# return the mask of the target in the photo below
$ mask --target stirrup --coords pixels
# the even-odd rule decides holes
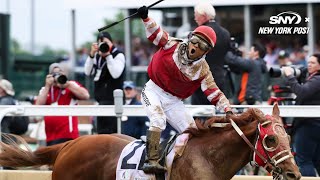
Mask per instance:
[[[153,173],[164,173],[168,170],[166,168],[162,166],[156,161],[152,163],[150,163],[150,160],[149,162],[145,162],[142,168],[143,171],[148,174]]]

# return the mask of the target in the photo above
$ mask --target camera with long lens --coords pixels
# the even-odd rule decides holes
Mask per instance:
[[[230,40],[230,51],[237,56],[242,56],[242,51],[239,50],[239,46],[237,42],[236,42],[234,37],[231,37]]]
[[[277,68],[271,67],[269,71],[269,73],[270,77],[275,78],[280,77],[284,77],[284,70],[281,68]],[[303,67],[298,68],[296,67],[292,67],[291,65],[291,69],[292,68],[294,73],[293,74],[294,76],[298,78],[299,77],[303,74],[306,74],[307,72],[307,68]]]
[[[102,42],[100,43],[99,44],[99,51],[103,53],[107,53],[109,50],[110,49],[108,44],[106,42]]]
[[[52,75],[56,82],[60,84],[64,84],[68,81],[67,76],[60,73],[53,73]]]

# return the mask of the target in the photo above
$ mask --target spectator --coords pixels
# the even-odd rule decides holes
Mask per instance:
[[[319,134],[320,128],[320,117],[316,118],[295,118],[293,126],[294,130],[294,141],[293,146],[296,153],[295,158],[300,169],[301,174],[304,176],[316,176],[316,170],[320,175],[320,138]],[[293,74],[293,69],[289,67],[283,67],[287,82],[291,89],[297,96],[296,101],[296,105],[320,105],[320,54],[314,54],[308,58],[308,71],[309,75],[306,79],[305,84],[300,84],[296,78]]]
[[[98,35],[97,39],[97,43],[92,43],[91,50],[89,56],[86,61],[85,66],[85,75],[93,77],[94,85],[94,96],[96,101],[101,105],[114,105],[114,101],[113,92],[116,89],[122,89],[125,73],[125,57],[123,53],[117,49],[117,47],[113,44],[111,35],[107,32],[103,32]],[[116,117],[103,117],[99,116],[97,119],[97,134],[108,134],[117,132],[117,121]]]
[[[303,50],[305,49],[301,48],[293,52],[293,55],[294,57],[292,61],[294,65],[302,66],[303,67],[307,67],[307,63],[306,59],[307,53]]]
[[[89,99],[89,94],[87,90],[79,83],[75,81],[68,80],[60,64],[54,63],[49,66],[49,73],[46,77],[45,86],[41,88],[37,97],[36,101],[36,105],[50,105],[54,106],[63,105],[73,105],[77,104],[77,100],[85,100]],[[60,143],[77,138],[79,136],[78,127],[78,121],[77,117],[65,116],[45,116],[44,119],[45,123],[46,141],[48,146]]]
[[[275,42],[271,42],[266,45],[266,54],[264,58],[262,58],[266,61],[266,65],[269,67],[270,67],[276,64],[277,56],[278,58],[277,50],[277,46]]]
[[[240,70],[242,74],[240,86],[240,90],[237,98],[238,102],[234,104],[239,104],[246,105],[244,104],[253,105],[262,104],[262,81],[263,75],[267,70],[266,64],[263,58],[265,55],[265,47],[260,44],[256,43],[251,48],[249,52],[249,58],[245,59],[232,53],[231,51],[227,53],[226,58],[226,62],[232,70],[234,67],[237,71]]]
[[[79,67],[84,67],[85,62],[88,56],[88,52],[87,48],[83,47],[85,48],[81,48],[77,50],[77,57],[76,66]]]
[[[86,60],[88,56],[88,49],[84,47],[85,48],[81,48],[77,50],[76,59],[76,68],[74,68],[75,76],[75,80],[76,80],[82,83],[85,83],[85,78],[86,76],[84,72],[84,65]]]
[[[230,46],[230,35],[229,31],[219,25],[215,20],[216,13],[214,7],[208,2],[199,2],[194,8],[194,18],[198,26],[205,25],[211,27],[215,32],[218,38],[217,39],[214,47],[214,51],[209,52],[206,56],[210,70],[214,74],[212,74],[215,81],[218,87],[225,93],[225,77],[226,71],[224,68],[224,62],[225,62],[224,58]],[[210,102],[202,92],[200,87],[192,96],[191,99],[191,103],[194,105],[210,105]]]
[[[273,77],[274,73],[270,73],[275,71],[273,70],[278,68],[276,68],[272,69],[270,69],[269,73],[271,77],[270,81],[271,89],[273,90],[271,93],[271,97],[280,97],[285,98],[284,100],[283,104],[292,105],[292,100],[295,96],[293,92],[292,94],[291,88],[286,85],[286,80],[284,76],[277,77]],[[280,67],[281,68],[287,66],[289,67],[292,66],[292,63],[290,59],[289,54],[284,50],[280,50],[278,56],[278,63]],[[289,97],[288,101],[286,100],[285,99]],[[279,102],[277,103],[282,104],[282,102]]]
[[[12,116],[8,117],[4,117],[1,122],[1,132],[4,133],[9,133],[17,135],[23,135],[28,129],[29,119],[26,117],[21,116],[17,116],[15,117]],[[12,85],[9,81],[5,79],[1,79],[0,82],[0,105],[17,105],[18,101],[14,98],[15,92]]]
[[[142,102],[150,120],[150,127],[147,133],[147,147],[146,151],[147,157],[142,169],[147,173],[160,172],[166,171],[166,169],[158,163],[159,159],[159,144],[161,133],[166,127],[166,120],[180,133],[190,127],[197,127],[193,118],[186,109],[182,100],[190,96],[201,86],[203,91],[207,96],[211,103],[226,112],[231,113],[230,105],[228,100],[215,83],[204,56],[215,46],[216,40],[216,35],[213,29],[207,26],[200,26],[196,28],[188,39],[181,39],[170,37],[168,33],[164,31],[154,20],[148,17],[148,8],[145,6],[138,8],[138,13],[142,20],[145,26],[147,38],[160,48],[154,55],[148,67],[148,74],[150,79],[146,84],[142,92]]]
[[[146,135],[146,133],[147,127],[145,122],[149,120],[145,117],[132,117],[123,116],[122,119],[122,133],[131,136],[135,138],[140,139],[141,136]],[[137,98],[137,94],[136,85],[131,81],[124,81],[123,90],[124,88],[125,100],[125,104],[128,105],[141,105],[141,103]]]
[[[292,62],[291,62],[289,53],[284,50],[280,50],[282,51],[279,51],[278,58],[278,63],[280,67],[287,66],[291,66],[292,64]]]
[[[269,70],[270,80],[270,84],[271,90],[270,97],[268,101],[269,104],[272,105],[276,102],[280,105],[293,105],[296,95],[291,91],[290,87],[286,85],[286,80],[284,76],[280,75],[280,77],[274,77],[275,74],[273,70],[278,68],[272,67],[275,69],[271,69]],[[280,50],[278,56],[278,61],[277,61],[280,67],[280,68],[288,66],[288,67],[292,66],[292,62],[291,62],[289,53],[284,50]],[[284,117],[283,116],[282,121],[286,130],[289,135],[291,135],[292,127],[293,117]],[[277,69],[280,70],[281,72],[281,69]]]

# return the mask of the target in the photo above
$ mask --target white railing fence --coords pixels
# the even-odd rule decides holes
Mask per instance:
[[[118,120],[118,133],[121,133],[121,116],[146,116],[146,113],[142,106],[143,105],[123,105],[123,93],[121,89],[116,89],[113,93],[115,98],[114,99],[115,105],[82,105],[76,106],[64,105],[58,106],[36,105],[0,105],[0,124],[4,116],[116,116]],[[298,106],[293,105],[289,106],[279,106],[280,110],[280,115],[283,117],[320,117],[320,106]],[[194,116],[205,116],[222,115],[222,113],[216,112],[214,106],[210,105],[186,105],[186,107],[190,113]],[[247,105],[235,105],[231,107],[236,111],[234,112],[242,112],[249,108],[255,107],[260,109],[263,113],[268,114],[272,113],[273,106],[267,105],[257,105],[253,106]],[[1,133],[1,127],[0,129],[0,135]],[[1,135],[0,140],[1,142]]]
[[[5,116],[116,116],[115,109],[115,105],[82,105],[74,106],[64,105],[58,106],[36,105],[0,105],[0,114],[5,114]],[[280,112],[281,117],[320,117],[320,106],[297,106],[293,105],[287,106],[279,106]],[[214,106],[208,105],[185,105],[189,112],[196,116],[203,116],[222,115],[219,113],[214,110]],[[146,116],[146,113],[142,106],[143,105],[123,105],[123,116]],[[267,105],[233,105],[232,108],[236,111],[240,112],[244,111],[249,108],[256,108],[260,109],[263,113],[267,114],[271,114],[273,106]]]
[[[63,106],[32,105],[0,105],[0,123],[4,116],[118,116],[118,132],[121,133],[120,128],[121,130],[121,116],[146,116],[146,112],[141,105],[122,105],[122,98],[118,93],[114,95],[118,95],[115,101],[115,105],[93,105]],[[279,106],[280,110],[280,115],[283,117],[320,117],[320,106]],[[223,115],[223,113],[216,112],[214,106],[208,105],[186,105],[186,107],[190,113],[194,116],[204,116]],[[267,105],[258,106],[240,105],[231,106],[235,112],[242,112],[249,108],[254,107],[260,109],[263,113],[268,114],[272,114],[273,106]],[[40,175],[39,179],[51,179],[51,171],[47,172],[37,172],[36,174],[32,173],[29,175],[33,177]],[[232,179],[236,180],[245,179],[249,179],[248,176],[236,176]],[[250,179],[273,179],[270,177],[265,177],[258,176],[254,177],[250,177]],[[3,174],[7,172],[2,170],[0,173],[0,178],[6,174]],[[23,177],[26,177],[26,171],[20,171]],[[16,177],[18,171],[13,171],[14,177]],[[15,178],[11,178],[10,180],[15,180]],[[0,129],[0,135],[1,133],[1,127]],[[19,180],[22,180],[20,176]],[[302,179],[308,179],[307,177]]]

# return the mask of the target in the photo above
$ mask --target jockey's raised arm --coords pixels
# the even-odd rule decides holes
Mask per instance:
[[[221,111],[226,112],[231,110],[230,104],[229,101],[224,94],[219,88],[215,82],[211,72],[205,71],[205,70],[203,71],[208,72],[204,79],[201,82],[201,88],[204,93],[209,101],[211,102],[211,104],[215,105],[218,110]],[[209,68],[208,64],[207,63],[205,67]]]
[[[168,33],[161,28],[155,21],[155,20],[149,17],[145,19],[143,19],[144,27],[145,25],[146,36],[148,39],[150,41],[155,45],[159,47],[165,47],[168,42],[169,38],[171,38]]]

